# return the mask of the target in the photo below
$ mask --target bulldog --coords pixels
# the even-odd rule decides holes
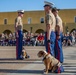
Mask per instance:
[[[50,54],[45,51],[39,51],[37,55],[39,56],[37,57],[43,57],[43,61],[45,66],[44,73],[45,74],[47,74],[49,72],[55,73],[53,72],[58,73],[60,73],[64,71],[62,64],[55,58]]]
[[[23,47],[22,51],[21,56],[22,59],[29,58],[29,56],[26,51],[24,47]]]

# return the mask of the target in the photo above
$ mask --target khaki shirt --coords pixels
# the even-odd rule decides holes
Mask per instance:
[[[60,31],[63,32],[63,29],[62,20],[59,16],[58,14],[56,17],[56,25],[57,25],[60,27]]]
[[[51,26],[50,31],[55,31],[55,29],[56,21],[54,16],[52,12],[50,10],[48,15],[47,13],[45,19],[46,25],[50,24]],[[47,30],[46,29],[46,31],[47,31]]]
[[[23,25],[22,20],[20,16],[18,16],[15,20],[15,24],[16,30],[23,30]]]
[[[46,26],[47,38],[47,39],[51,39],[50,38],[51,31],[55,31],[56,20],[55,17],[51,11],[51,9],[48,14],[46,14],[45,18]],[[48,26],[50,28],[48,32]]]

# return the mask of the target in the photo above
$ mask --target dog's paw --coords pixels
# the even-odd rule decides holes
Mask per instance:
[[[31,57],[29,56],[24,57],[27,59]]]
[[[47,69],[42,70],[45,72],[46,70]]]
[[[44,74],[48,74],[48,72],[44,72]]]
[[[53,69],[51,72],[54,73]]]

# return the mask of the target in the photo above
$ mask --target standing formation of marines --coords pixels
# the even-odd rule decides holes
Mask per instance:
[[[62,63],[63,63],[63,57],[62,44],[62,38],[63,28],[62,21],[58,14],[58,10],[55,6],[53,9],[53,6],[52,8],[53,4],[46,1],[45,2],[44,8],[45,12],[45,20],[46,26],[45,39],[45,43],[46,51],[49,53],[57,59]],[[62,68],[57,69],[58,74],[60,71],[63,72],[63,67],[60,67]]]
[[[62,38],[63,28],[62,21],[58,14],[58,10],[55,6],[53,9],[53,4],[46,1],[45,2],[44,8],[45,12],[45,20],[46,26],[45,39],[45,43],[46,51],[56,58],[62,63],[63,63],[63,58],[62,43]],[[16,39],[16,58],[18,59],[22,59],[21,56],[22,51],[22,47],[23,33],[23,26],[22,19],[24,12],[23,10],[19,10],[18,12],[18,16],[15,21],[15,25]]]
[[[58,14],[58,9],[55,7],[53,7],[53,4],[45,1],[44,9],[45,11],[45,18],[46,28],[45,39],[45,43],[46,51],[56,58],[62,63],[63,63],[63,57],[62,44],[62,38],[63,28],[62,21]]]

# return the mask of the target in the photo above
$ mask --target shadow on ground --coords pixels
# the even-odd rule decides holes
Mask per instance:
[[[10,63],[15,64],[26,64],[24,63],[28,64],[32,63],[33,64],[42,64],[42,62],[35,62],[37,61],[41,61],[41,59],[27,59],[21,60],[17,60],[13,58],[0,58],[0,64],[10,64],[8,63],[12,64]]]
[[[6,69],[0,69],[0,72],[3,73],[24,73],[33,74],[31,73],[36,74],[42,74],[43,72],[43,70],[18,70]]]
[[[3,73],[24,73],[27,74],[25,73],[30,74],[43,74],[43,70],[18,70],[6,69],[0,69],[0,72]],[[65,71],[62,73],[76,73],[76,71]],[[55,72],[54,74],[56,74]],[[51,73],[50,72],[50,74],[51,74]]]

